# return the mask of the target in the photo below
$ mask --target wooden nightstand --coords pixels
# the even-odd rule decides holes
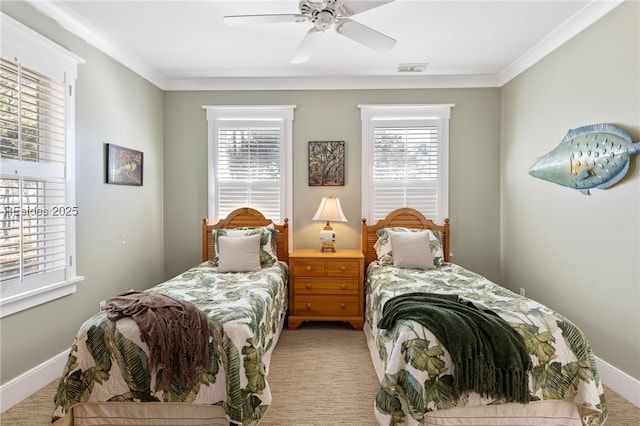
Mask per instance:
[[[338,321],[349,322],[355,329],[359,330],[363,329],[364,320],[363,311],[364,307],[363,288],[364,266],[364,256],[360,250],[350,249],[339,249],[335,252],[322,252],[318,249],[296,249],[289,255],[289,306],[288,329],[296,329],[305,321]]]

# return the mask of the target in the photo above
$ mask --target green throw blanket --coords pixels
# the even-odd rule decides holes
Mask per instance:
[[[451,355],[455,369],[453,373],[454,387],[457,396],[464,391],[474,391],[482,395],[497,398],[504,398],[509,402],[529,403],[528,374],[532,366],[523,338],[505,321],[492,311],[481,310],[469,303],[462,302],[457,295],[449,295],[417,292],[399,295],[389,300],[384,306],[378,328],[385,329],[392,328],[396,321],[403,319],[414,320],[426,327],[436,336]]]

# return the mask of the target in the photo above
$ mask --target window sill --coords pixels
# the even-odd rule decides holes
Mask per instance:
[[[84,280],[84,276],[77,276],[69,280],[56,283],[23,293],[0,299],[0,319],[13,314],[48,302],[76,292],[76,284]]]

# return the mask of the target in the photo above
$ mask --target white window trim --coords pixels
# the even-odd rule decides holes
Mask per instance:
[[[0,15],[2,31],[2,38],[0,48],[3,57],[19,61],[23,65],[33,70],[66,82],[67,87],[66,92],[67,99],[66,112],[66,166],[67,202],[69,206],[75,206],[75,83],[77,76],[77,65],[85,62],[83,59],[3,13]],[[67,279],[63,281],[45,284],[40,287],[18,292],[1,291],[0,300],[0,318],[28,309],[75,292],[77,283],[85,278],[76,274],[76,247],[75,218],[67,217],[68,252]]]
[[[292,124],[294,116],[295,105],[204,105],[208,127],[208,216],[211,221],[216,222],[220,219],[215,215],[215,189],[211,183],[215,175],[215,162],[212,154],[215,150],[217,124],[218,120],[259,121],[282,121],[284,126],[282,154],[284,158],[285,175],[283,193],[284,205],[282,209],[283,218],[289,218],[290,236],[289,246],[292,246],[291,224],[293,200],[293,189],[292,184],[293,178],[292,157],[293,145],[293,133]]]
[[[376,122],[395,120],[441,120],[441,131],[438,147],[438,165],[439,181],[437,209],[438,213],[437,218],[431,218],[437,223],[444,223],[444,219],[448,218],[448,175],[449,153],[449,123],[451,110],[455,104],[363,104],[357,106],[361,109],[362,132],[362,217],[372,221],[373,215],[373,202],[371,195],[373,145],[372,140],[373,130]]]

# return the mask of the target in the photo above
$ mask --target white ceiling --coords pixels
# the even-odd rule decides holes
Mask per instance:
[[[569,0],[544,1],[540,0],[514,1],[399,0],[355,15],[353,19],[397,40],[395,47],[388,52],[376,52],[336,33],[332,27],[326,31],[310,60],[302,64],[291,64],[290,60],[302,38],[312,25],[308,22],[229,26],[222,22],[222,16],[245,14],[299,14],[298,0],[233,0],[169,1],[130,0],[114,1],[86,0],[29,0],[32,5],[164,90],[227,89],[243,89],[455,87],[490,87],[501,86],[618,5],[622,0],[591,1]],[[403,63],[429,63],[426,71],[419,73],[398,73],[398,65]]]

